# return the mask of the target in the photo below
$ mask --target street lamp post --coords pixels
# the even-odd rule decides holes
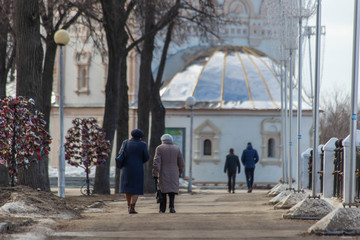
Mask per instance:
[[[195,97],[191,96],[186,99],[186,106],[190,107],[190,145],[190,149],[189,168],[189,177],[188,192],[192,192],[192,168],[193,150],[193,106],[195,105],[196,101]]]
[[[63,46],[64,46],[68,43],[70,39],[69,35],[67,31],[63,29],[61,29],[56,32],[54,36],[54,40],[56,44],[60,46],[60,71],[59,90],[60,94],[59,95],[59,107],[60,129],[60,142],[59,151],[58,172],[58,196],[64,198],[65,196],[65,169],[64,146],[64,124],[63,101]]]

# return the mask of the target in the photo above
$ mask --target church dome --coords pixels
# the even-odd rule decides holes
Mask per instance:
[[[171,74],[160,93],[163,103],[166,108],[183,108],[185,100],[190,96],[194,96],[197,102],[194,108],[229,109],[247,109],[254,110],[281,109],[281,92],[280,69],[277,63],[263,53],[253,48],[246,47],[222,46],[206,49],[202,49],[192,54],[182,52],[178,54],[184,55],[181,59],[187,58],[183,65]],[[294,108],[297,108],[297,90],[293,89]],[[303,103],[303,109],[310,109],[309,104]]]

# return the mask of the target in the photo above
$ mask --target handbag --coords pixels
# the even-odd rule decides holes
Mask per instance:
[[[164,196],[161,191],[161,190],[157,188],[158,182],[158,178],[156,177],[154,177],[155,188],[157,189],[156,193],[156,197],[157,203],[161,203],[163,201],[164,197]]]
[[[161,203],[163,200],[163,195],[161,191],[162,190],[157,190],[156,197],[157,203]]]
[[[115,159],[116,163],[116,167],[121,169],[123,166],[125,162],[126,158],[126,149],[127,141],[128,140],[124,141],[123,145],[120,150],[119,153]]]

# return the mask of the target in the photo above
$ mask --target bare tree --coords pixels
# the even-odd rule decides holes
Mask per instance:
[[[126,65],[125,61],[129,51],[127,45],[129,37],[125,28],[131,12],[135,6],[135,1],[120,0],[116,1],[108,0],[101,0],[101,4],[103,12],[103,24],[106,35],[108,50],[109,61],[108,72],[108,77],[105,92],[105,110],[103,122],[103,127],[106,133],[106,139],[110,141],[112,147],[113,146],[115,131],[118,127],[118,138],[126,139],[128,135],[128,123],[124,121],[128,118],[128,98],[126,76],[120,71],[126,69]],[[110,194],[110,183],[109,179],[110,167],[110,160],[107,164],[97,167],[95,176],[94,191],[95,193],[106,194]],[[120,110],[122,114],[122,120],[120,124],[118,122]]]
[[[155,149],[160,143],[160,136],[164,133],[165,127],[165,109],[161,101],[160,94],[160,89],[162,85],[162,76],[165,66],[167,53],[175,28],[181,29],[190,24],[196,25],[199,29],[199,34],[203,33],[203,37],[208,33],[213,33],[215,23],[221,20],[216,13],[212,0],[203,0],[198,2],[190,1],[161,1],[161,3],[155,0],[151,1],[147,1],[142,5],[144,10],[140,9],[140,16],[143,16],[144,25],[143,30],[145,38],[141,53],[140,78],[139,82],[138,105],[138,127],[144,131],[145,135],[144,139],[147,140],[149,131],[149,117],[151,111],[151,132],[150,147],[149,151],[151,160],[145,163],[145,184],[144,188],[145,192],[154,192],[155,188],[152,179],[152,159],[155,153]],[[155,80],[152,74],[151,64],[153,59],[153,52],[155,48],[155,36],[168,25],[158,73]],[[175,36],[183,39],[186,37],[179,35]],[[182,31],[183,35],[186,32]]]
[[[121,142],[128,137],[128,121],[129,117],[128,112],[129,107],[128,96],[128,90],[126,72],[126,59],[130,51],[141,42],[144,41],[146,35],[140,34],[137,39],[132,38],[134,34],[132,31],[137,31],[136,22],[131,18],[135,13],[134,12],[141,2],[140,0],[127,1],[125,0],[118,1],[102,0],[101,4],[103,12],[103,24],[106,35],[108,50],[109,61],[108,76],[105,93],[105,111],[103,123],[103,127],[106,132],[106,139],[110,141],[113,147],[115,131],[117,128],[117,142]],[[110,183],[109,179],[110,161],[104,165],[96,168],[95,182],[94,187],[94,192],[102,194],[110,194]],[[162,23],[162,26],[166,26],[167,23]],[[154,29],[158,31],[158,25]],[[120,149],[118,144],[117,149]]]
[[[53,82],[53,72],[57,47],[53,38],[56,31],[61,28],[67,29],[71,25],[83,14],[90,11],[96,1],[84,1],[76,0],[72,1],[58,0],[42,1],[15,1],[15,33],[16,37],[14,41],[17,47],[16,52],[21,54],[16,58],[17,72],[17,95],[35,99],[36,107],[45,114],[46,130],[49,130],[51,102],[51,97]],[[50,188],[48,174],[48,159],[44,156],[37,166],[33,166],[28,169],[19,172],[19,176],[18,183],[31,186],[36,188],[38,187],[49,192]],[[40,25],[44,28],[43,35],[40,34]],[[3,5],[6,4],[4,0]]]
[[[320,131],[319,129],[320,135],[320,143],[325,144],[330,138],[335,137],[339,138],[344,138],[348,136],[350,132],[350,117],[351,113],[350,104],[350,98],[348,95],[344,96],[336,93],[334,98],[324,104],[325,106],[321,114],[319,125]],[[358,118],[358,126],[360,122]]]
[[[38,0],[29,0],[25,1],[19,0],[14,1],[15,30],[16,42],[16,54],[17,76],[17,88],[16,92],[18,96],[23,96],[28,98],[32,98],[36,101],[36,106],[41,106],[43,102],[40,89],[42,88],[41,81],[41,77],[43,56],[43,50],[40,37],[40,27],[39,5]],[[26,185],[44,190],[49,191],[48,181],[46,181],[46,176],[40,168],[40,164],[31,164],[28,169],[23,169],[18,173],[18,177],[20,184]]]
[[[154,88],[154,79],[153,79],[151,66],[153,57],[153,53],[155,46],[155,35],[160,30],[172,19],[177,16],[181,1],[177,0],[174,6],[169,10],[168,14],[158,20],[158,25],[163,24],[156,30],[156,18],[155,9],[157,1],[147,1],[142,5],[144,9],[144,34],[146,35],[141,54],[140,74],[138,100],[138,127],[143,130],[145,134],[144,138],[146,142],[149,134],[149,116],[153,98],[151,97],[152,93],[152,88]],[[145,192],[154,192],[155,190],[152,178],[152,162],[153,154],[151,154],[149,161],[145,163],[145,183],[144,188]],[[156,116],[160,118],[157,123],[161,124],[164,116],[158,115]],[[158,131],[162,130],[160,125],[156,130]],[[162,112],[154,112],[160,114]],[[161,135],[163,132],[160,132]]]
[[[170,1],[140,0],[124,1],[101,0],[103,15],[102,22],[105,30],[108,49],[109,61],[108,76],[105,93],[105,110],[103,126],[107,134],[107,138],[113,146],[115,131],[117,128],[117,149],[122,141],[128,137],[128,109],[129,105],[128,100],[126,72],[126,58],[130,50],[143,41],[141,52],[140,81],[139,91],[138,118],[138,127],[144,131],[147,139],[148,133],[150,107],[149,103],[153,79],[151,71],[152,53],[154,49],[154,39],[156,34],[178,16],[179,4],[182,0]],[[94,189],[95,193],[110,194],[109,171],[110,161],[109,164],[97,167],[96,171]],[[183,0],[184,9],[190,7],[196,9],[195,7]],[[203,9],[203,2],[212,2],[209,0],[201,0],[198,6]],[[192,17],[198,21],[204,20],[200,18]],[[162,7],[167,3],[168,8]],[[156,85],[160,89],[161,83]],[[136,35],[138,38],[132,38]],[[155,11],[148,11],[150,9]]]
[[[47,130],[49,129],[51,102],[51,97],[53,89],[53,72],[55,61],[57,46],[54,40],[54,35],[57,30],[62,29],[68,29],[81,15],[86,7],[85,6],[72,1],[52,0],[43,1],[39,1],[39,11],[42,25],[45,30],[42,36],[45,48],[44,61],[44,65],[42,69],[42,104],[40,109],[45,115],[45,120],[47,123]],[[87,6],[91,6],[92,1],[88,1]]]

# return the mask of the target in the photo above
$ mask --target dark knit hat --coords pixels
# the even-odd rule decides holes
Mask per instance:
[[[139,139],[143,137],[144,135],[143,131],[139,129],[135,129],[131,131],[131,135],[132,137],[137,138]]]

